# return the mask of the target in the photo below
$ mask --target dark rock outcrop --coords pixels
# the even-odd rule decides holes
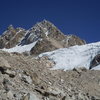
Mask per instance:
[[[99,54],[95,56],[93,60],[92,60],[90,64],[90,68],[88,69],[91,69],[96,66],[100,64],[100,54]]]
[[[56,46],[51,43],[53,42],[48,41],[50,40],[45,39],[41,41],[38,41],[34,47],[32,48],[30,52],[32,53],[30,54],[35,54],[35,55],[45,52],[52,51],[56,49],[58,49],[58,47],[56,47]]]

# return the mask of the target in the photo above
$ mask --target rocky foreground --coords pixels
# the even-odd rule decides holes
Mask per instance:
[[[78,69],[77,68],[72,70],[67,71],[59,70],[51,70],[51,69],[55,63],[50,61],[47,57],[44,57],[36,59],[33,55],[29,56],[23,55],[25,54],[13,53],[9,53],[2,51],[0,51],[0,100],[100,100],[100,71],[92,70],[88,70],[82,67]]]

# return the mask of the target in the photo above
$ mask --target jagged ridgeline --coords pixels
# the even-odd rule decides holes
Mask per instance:
[[[27,45],[31,45],[31,47],[29,46],[28,48],[30,49],[26,50],[25,49],[20,52],[24,52],[27,51],[32,53],[30,54],[39,54],[45,52],[54,50],[60,48],[68,47],[76,45],[81,45],[85,44],[85,41],[74,35],[66,35],[61,32],[55,25],[50,22],[46,20],[42,20],[44,21],[38,23],[28,30],[26,30],[22,28],[18,27],[20,28],[15,28],[11,25],[9,26],[5,32],[1,35],[0,40],[0,49],[7,48],[7,49],[16,47],[16,45],[18,49],[18,47],[22,48]],[[19,51],[15,49],[17,48],[13,49],[14,50],[16,51],[14,52],[18,52]],[[33,46],[32,44],[33,42]]]

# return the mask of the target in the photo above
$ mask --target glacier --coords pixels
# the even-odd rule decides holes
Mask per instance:
[[[91,61],[93,60],[96,55],[100,54],[100,42],[95,42],[97,43],[92,43],[79,46],[78,45],[67,48],[62,48],[54,51],[43,53],[38,56],[39,57],[47,56],[49,60],[53,60],[51,61],[55,62],[55,64],[52,69],[54,70],[61,69],[66,70],[64,71],[69,70],[70,70],[76,67],[86,67],[84,68],[89,69]],[[99,70],[100,70],[100,65],[96,66],[92,69]]]

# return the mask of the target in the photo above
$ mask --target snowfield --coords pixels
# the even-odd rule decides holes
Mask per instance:
[[[100,54],[100,42],[95,42],[97,43],[93,43],[79,46],[74,46],[72,47],[59,49],[51,52],[48,52],[40,54],[39,57],[47,56],[49,59],[55,62],[55,66],[52,68],[53,70],[58,69],[68,70],[72,69],[76,67],[84,67],[88,69],[89,69],[90,65],[90,63],[97,54]],[[100,70],[100,65],[97,66],[92,69],[99,70]]]
[[[1,50],[8,52],[15,52],[22,53],[28,51],[29,51],[34,47],[37,42],[36,40],[35,42],[34,42],[30,44],[21,46],[20,44],[18,47],[18,45],[12,48],[8,49],[5,48]]]

